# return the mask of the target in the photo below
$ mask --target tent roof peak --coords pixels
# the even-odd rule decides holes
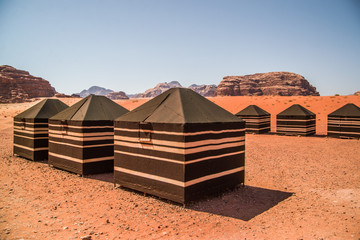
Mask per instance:
[[[104,96],[102,96],[91,94],[73,105],[64,111],[58,114],[51,118],[53,120],[67,120],[88,121],[113,120],[118,117],[128,112],[128,110],[116,103]]]
[[[47,98],[48,99],[44,99],[38,103],[21,113],[15,116],[14,118],[18,118],[37,119],[47,119],[62,111],[67,108],[68,108],[68,105],[57,99],[53,99]]]
[[[172,88],[147,102],[130,112],[115,120],[120,121],[149,122],[158,123],[183,123],[181,124],[190,123],[199,123],[222,122],[236,122],[243,121],[229,112],[190,89],[186,88]]]

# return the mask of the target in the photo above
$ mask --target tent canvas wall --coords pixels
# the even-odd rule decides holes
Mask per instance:
[[[328,115],[328,136],[333,137],[360,138],[360,108],[352,103],[349,103],[340,108],[333,112]]]
[[[246,124],[245,126],[246,128],[246,132],[249,133],[266,133],[270,131],[270,115],[271,114],[266,111],[255,105],[249,105],[249,106],[240,111],[236,114],[236,116],[244,120]]]
[[[129,111],[109,99],[103,96],[90,95],[69,108],[50,118],[49,123],[49,164],[55,167],[82,175],[113,171],[113,153],[114,143],[113,120],[118,117]]]
[[[126,187],[181,203],[185,203],[219,191],[244,183],[245,125],[243,121],[190,89],[178,88],[173,88],[156,97],[130,112],[115,120],[115,144],[114,183]]]
[[[316,130],[316,115],[312,112],[298,104],[294,104],[277,115],[277,133],[281,134],[292,135],[302,135],[306,136],[315,134]]]
[[[14,117],[14,137],[13,150],[14,154],[18,155],[25,158],[35,161],[39,161],[48,159],[48,119],[56,114],[61,111],[67,108],[68,106],[62,102],[56,99],[44,99],[35,105]]]

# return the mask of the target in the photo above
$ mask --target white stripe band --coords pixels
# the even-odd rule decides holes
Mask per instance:
[[[49,151],[49,155],[52,156],[68,160],[80,163],[98,162],[100,161],[113,160],[114,158],[113,156],[107,157],[96,158],[88,159],[80,159],[63,155],[50,152]]]
[[[178,132],[161,131],[155,130],[134,129],[121,128],[114,128],[115,131],[137,132],[141,131],[142,132],[148,132],[156,134],[178,135],[183,136],[191,136],[207,134],[217,134],[224,133],[239,132],[243,132],[246,130],[244,129],[233,129],[229,130],[211,131],[202,131],[190,133]]]
[[[219,158],[235,155],[240,154],[242,154],[246,151],[241,151],[229,153],[218,155],[205,157],[187,161],[171,160],[173,159],[164,158],[155,156],[139,154],[137,153],[133,153],[122,151],[116,150],[113,152],[120,154],[128,155],[138,157],[147,158],[156,160],[169,162],[179,164],[185,164],[185,165],[203,161]]]
[[[31,151],[41,151],[48,150],[48,147],[34,148],[27,147],[22,145],[16,144],[14,143],[13,145],[17,147],[25,149]]]
[[[34,131],[38,130],[36,131],[46,131],[49,129],[47,128],[37,128],[26,126],[25,127],[21,126],[14,126],[14,129],[23,130]]]
[[[77,145],[68,143],[60,142],[53,141],[49,141],[49,143],[57,144],[61,145],[65,145],[73,147],[82,148],[88,148],[99,147],[110,146],[114,146],[114,144],[106,144],[90,145]]]
[[[270,126],[266,127],[260,128],[252,128],[246,127],[246,130],[259,130],[270,129]]]
[[[48,134],[48,133],[47,129],[46,131],[34,131],[26,130],[14,129],[14,132],[16,132],[30,134]]]
[[[81,126],[67,125],[63,125],[49,124],[49,127],[63,127],[77,129],[112,129],[115,127],[111,126]]]
[[[181,154],[190,154],[195,153],[212,150],[218,150],[226,148],[237,147],[245,145],[244,141],[231,143],[224,143],[216,145],[212,145],[204,146],[188,149],[180,148],[176,148],[160,146],[155,145],[147,144],[136,143],[122,142],[118,140],[115,140],[115,145],[122,146],[137,148],[142,149],[147,149],[151,150],[167,152]]]
[[[22,138],[25,138],[35,140],[44,139],[48,139],[48,137],[29,137],[27,136],[14,134],[14,136]]]
[[[85,133],[79,133],[66,131],[62,131],[54,130],[50,129],[49,132],[51,134],[65,135],[77,137],[84,137],[101,136],[113,136],[114,134],[114,132],[103,132]]]
[[[14,121],[14,123],[20,124],[25,125],[23,124],[30,125],[46,125],[47,127],[48,123],[34,123],[19,121]]]
[[[360,121],[342,121],[328,120],[328,124],[343,125],[349,125],[351,126],[356,125],[360,126]]]
[[[167,183],[178,186],[182,187],[186,187],[199,183],[209,180],[232,174],[237,172],[244,171],[245,167],[241,167],[225,171],[218,173],[213,174],[202,177],[192,180],[185,182],[180,181],[155,175],[150,174],[132,170],[119,167],[115,166],[113,171],[123,172],[129,174],[154,180]]]
[[[315,118],[311,119],[285,119],[277,118],[277,121],[281,121],[292,122],[303,122],[316,121],[316,120]]]
[[[328,133],[344,134],[351,134],[360,135],[360,132],[351,132],[337,131],[328,131]]]
[[[152,139],[149,141],[144,143],[146,143],[156,145],[162,145],[165,147],[172,147],[189,148],[196,147],[213,144],[222,144],[228,142],[234,142],[243,141],[245,140],[245,136],[241,136],[239,137],[235,137],[216,139],[210,139],[191,142],[181,142],[169,141],[156,139]],[[120,142],[127,141],[125,142],[138,143],[143,143],[136,137],[127,137],[119,135],[115,135],[113,139]]]
[[[67,135],[61,135],[53,134],[49,134],[49,137],[64,139],[68,140],[81,141],[89,141],[106,140],[113,140],[113,134],[112,136],[96,137],[84,137],[86,138],[80,137],[75,137]]]

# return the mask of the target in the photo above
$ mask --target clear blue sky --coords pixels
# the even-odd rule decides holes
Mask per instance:
[[[184,87],[193,84],[219,84],[223,77],[229,75],[240,75],[274,71],[288,71],[301,74],[315,86],[321,95],[352,94],[360,89],[360,0],[354,0],[220,0],[216,1],[206,0],[82,0],[0,0],[0,65],[6,64],[28,71],[33,75],[46,78],[58,92],[71,94],[96,85],[119,91],[124,91],[128,94],[142,92],[161,82],[179,81]]]

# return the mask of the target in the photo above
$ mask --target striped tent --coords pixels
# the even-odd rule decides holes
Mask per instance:
[[[298,104],[295,104],[281,112],[277,116],[277,133],[281,134],[290,135],[301,135],[306,136],[315,134],[316,130],[316,115],[312,112]]]
[[[236,116],[244,120],[246,124],[246,132],[249,133],[256,133],[260,134],[262,133],[266,133],[270,131],[270,115],[271,114],[266,111],[255,105],[249,105],[249,106],[240,111],[236,114]]]
[[[173,88],[156,97],[130,112],[115,120],[115,147],[114,180],[115,185],[119,185],[154,195],[184,204],[195,199],[244,183],[245,122],[190,89],[180,88]]]
[[[13,150],[14,154],[18,155],[25,158],[35,161],[39,161],[48,159],[48,119],[56,114],[61,111],[67,108],[68,106],[62,102],[56,99],[44,99],[35,105],[14,117],[14,139]]]
[[[352,103],[349,103],[328,115],[328,136],[333,137],[360,138],[360,108]]]
[[[129,111],[104,96],[90,95],[67,109],[49,119],[49,165],[72,172],[82,175],[92,174],[113,171],[114,147],[114,139],[113,120],[118,117]]]

